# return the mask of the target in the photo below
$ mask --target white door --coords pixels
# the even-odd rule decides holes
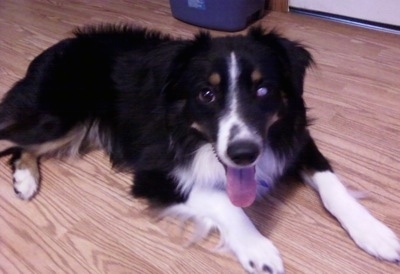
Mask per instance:
[[[335,0],[337,1],[329,0],[289,0],[289,6],[291,7],[304,9],[313,11],[317,11],[345,16],[379,23],[388,24],[396,26],[400,26],[400,0]]]

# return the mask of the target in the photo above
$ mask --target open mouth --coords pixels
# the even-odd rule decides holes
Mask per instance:
[[[238,207],[246,207],[250,206],[254,202],[256,198],[257,188],[257,182],[255,178],[255,172],[256,170],[255,165],[250,166],[238,167],[233,167],[226,164],[221,159],[218,155],[213,144],[213,149],[214,153],[220,162],[224,166],[226,173],[226,188],[228,196],[232,204]]]
[[[257,187],[257,183],[255,179],[255,166],[250,167],[238,168],[234,168],[225,166],[226,171],[227,181],[226,189],[231,202],[236,206],[241,207],[247,207],[251,205],[255,201],[256,197]]]

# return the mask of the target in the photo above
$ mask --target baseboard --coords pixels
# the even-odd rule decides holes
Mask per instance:
[[[398,26],[365,20],[344,16],[333,14],[328,13],[297,8],[289,7],[289,11],[293,13],[301,14],[315,17],[336,22],[352,25],[365,28],[396,34],[400,35],[400,26]]]

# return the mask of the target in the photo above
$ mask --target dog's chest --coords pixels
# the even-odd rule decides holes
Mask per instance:
[[[198,149],[190,163],[185,163],[182,165],[177,167],[172,171],[171,175],[177,179],[179,188],[184,192],[189,192],[192,188],[195,185],[199,187],[214,188],[224,188],[226,177],[224,168],[217,158],[214,152],[211,144],[205,144]]]

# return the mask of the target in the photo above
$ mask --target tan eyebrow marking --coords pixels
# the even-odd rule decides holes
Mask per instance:
[[[215,72],[211,74],[208,80],[210,84],[215,86],[219,85],[221,81],[221,76],[217,73]]]
[[[252,72],[251,77],[252,80],[254,84],[255,83],[259,82],[262,78],[261,72],[257,69],[256,69]]]

